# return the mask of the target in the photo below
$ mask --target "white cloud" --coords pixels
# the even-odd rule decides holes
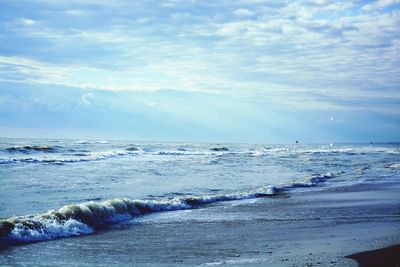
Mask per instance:
[[[87,94],[83,94],[81,97],[81,101],[86,105],[90,105],[93,97],[93,94],[91,93],[85,93]]]
[[[234,11],[233,14],[240,17],[243,16],[250,16],[254,14],[255,13],[247,9],[238,9]]]
[[[32,26],[36,24],[36,21],[31,19],[23,18],[19,18],[15,20],[16,23],[24,26]]]
[[[362,8],[362,10],[367,12],[372,11],[377,11],[381,9],[385,8],[392,5],[399,4],[400,2],[400,0],[378,0],[378,1],[368,4],[364,5]]]
[[[67,14],[73,16],[82,16],[87,14],[87,11],[79,9],[69,9],[64,12]]]
[[[262,0],[242,1],[228,5],[223,1],[212,2],[171,0],[160,5],[157,1],[135,3],[121,0],[108,5],[90,1],[95,8],[90,11],[90,22],[80,16],[85,10],[86,1],[73,2],[63,1],[59,8],[61,16],[74,15],[73,27],[64,27],[63,22],[54,17],[31,16],[40,21],[41,29],[24,27],[12,28],[19,37],[37,42],[49,52],[58,51],[50,57],[38,51],[34,60],[20,56],[0,58],[1,79],[46,84],[55,84],[89,89],[110,90],[153,90],[174,89],[184,91],[198,91],[240,95],[288,105],[339,107],[346,105],[329,99],[329,94],[346,99],[359,95],[367,95],[367,97],[394,96],[400,85],[398,74],[400,54],[398,28],[400,21],[399,10],[381,10],[396,3],[400,0],[374,2],[376,12],[361,12],[360,3],[352,1],[305,0],[289,1],[266,1]]]
[[[23,81],[35,83],[54,83],[62,81],[66,79],[67,75],[67,68],[53,64],[49,64],[27,58],[21,57],[0,56],[0,66],[4,71],[0,75],[0,79],[4,81]],[[23,77],[23,80],[8,78],[6,74],[17,74],[19,77]]]
[[[330,116],[329,121],[333,123],[343,123],[343,119],[339,117]]]

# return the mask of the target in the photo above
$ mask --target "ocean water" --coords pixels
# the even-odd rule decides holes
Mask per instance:
[[[0,245],[5,246],[95,234],[99,231],[112,231],[114,225],[125,224],[149,214],[190,210],[221,202],[275,197],[297,191],[320,190],[324,188],[366,183],[364,182],[384,183],[393,178],[398,178],[400,173],[400,143],[304,145],[300,144],[286,145],[188,143],[155,143],[97,140],[0,139],[0,225]]]

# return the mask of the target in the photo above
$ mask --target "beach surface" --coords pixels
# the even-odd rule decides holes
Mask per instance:
[[[400,245],[392,246],[380,249],[369,251],[357,253],[347,256],[349,258],[356,260],[361,267],[368,267],[379,266],[383,267],[396,266],[400,266]]]
[[[0,266],[6,266],[116,266],[131,265],[144,266],[171,265],[194,266],[234,265],[245,266],[260,265],[281,266],[357,266],[356,260],[344,257],[352,254],[400,244],[400,187],[395,178],[383,183],[368,183],[310,191],[285,193],[272,197],[223,202],[216,203],[196,209],[156,213],[139,217],[128,223],[116,225],[92,235],[57,240],[4,248],[0,252]]]

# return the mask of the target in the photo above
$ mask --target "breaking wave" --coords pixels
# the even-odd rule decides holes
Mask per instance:
[[[133,146],[131,146],[125,149],[128,151],[141,151],[141,149],[137,147]]]
[[[23,146],[17,146],[9,147],[4,150],[8,152],[9,153],[21,153],[28,154],[32,152],[41,152],[50,153],[55,152],[57,151],[57,147],[46,146],[30,145],[25,145]]]
[[[135,146],[131,146],[121,150],[102,151],[94,152],[90,152],[84,151],[78,152],[75,150],[68,150],[68,153],[52,153],[50,156],[46,154],[38,155],[32,155],[28,152],[22,155],[29,154],[29,157],[20,155],[12,158],[8,157],[4,158],[0,158],[0,164],[8,164],[21,162],[24,163],[33,163],[56,164],[72,163],[81,162],[94,161],[133,155],[149,155],[172,156],[201,156],[214,155],[221,156],[227,154],[247,154],[252,155],[255,153],[239,152],[227,152],[226,150],[206,151],[189,151],[182,149],[171,150],[149,151]],[[57,152],[50,149],[44,150],[48,148],[43,147],[44,152]]]
[[[138,154],[142,152],[141,150],[130,151],[113,151],[91,152],[85,152],[70,154],[62,154],[50,157],[26,157],[6,158],[0,159],[0,164],[4,164],[20,162],[25,163],[34,163],[57,164],[70,163],[81,162],[94,161],[124,156],[129,155],[134,155]]]
[[[107,144],[110,143],[106,140],[90,140],[92,141],[84,140],[79,140],[81,141],[77,141],[76,144]]]
[[[398,163],[392,163],[385,166],[386,168],[391,169],[400,169],[400,162],[396,162]]]
[[[258,187],[252,190],[224,194],[204,195],[187,195],[168,198],[163,198],[156,200],[138,200],[127,198],[118,198],[106,200],[102,202],[91,201],[86,203],[67,205],[57,210],[51,210],[42,214],[14,217],[0,220],[0,244],[7,245],[35,242],[75,236],[85,235],[94,233],[97,229],[131,219],[138,216],[150,213],[168,211],[192,209],[204,205],[218,202],[248,199],[274,196],[284,191],[300,187],[310,187],[315,186],[327,179],[334,177],[334,175],[329,173],[324,175],[318,175],[291,183]]]

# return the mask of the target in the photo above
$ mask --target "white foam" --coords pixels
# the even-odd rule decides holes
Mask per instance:
[[[387,165],[386,168],[395,169],[400,169],[400,162],[396,163],[392,163]]]
[[[74,236],[85,235],[93,233],[94,231],[91,227],[83,223],[73,219],[63,221],[52,219],[32,218],[28,223],[33,223],[38,226],[33,228],[26,225],[22,219],[20,222],[15,223],[14,228],[11,232],[10,235],[11,238],[17,241],[24,242],[32,242],[39,241],[50,240],[63,237],[69,237]]]
[[[266,262],[269,260],[260,258],[261,259],[253,258],[240,258],[236,259],[224,260],[212,262],[202,264],[202,266],[211,266],[230,265],[243,265],[256,264],[258,265]],[[236,257],[240,257],[240,255],[238,254],[234,256]]]
[[[108,141],[106,140],[94,140],[90,141],[86,140],[79,140],[81,141],[77,141],[76,144],[108,144]]]
[[[113,150],[111,151],[88,152],[84,152],[76,154],[64,154],[46,155],[42,155],[26,157],[17,157],[4,159],[0,159],[0,163],[5,164],[14,162],[37,163],[59,164],[66,163],[84,162],[102,160],[110,158],[122,157],[130,155],[136,155],[144,153],[142,150],[133,151],[117,150]]]

